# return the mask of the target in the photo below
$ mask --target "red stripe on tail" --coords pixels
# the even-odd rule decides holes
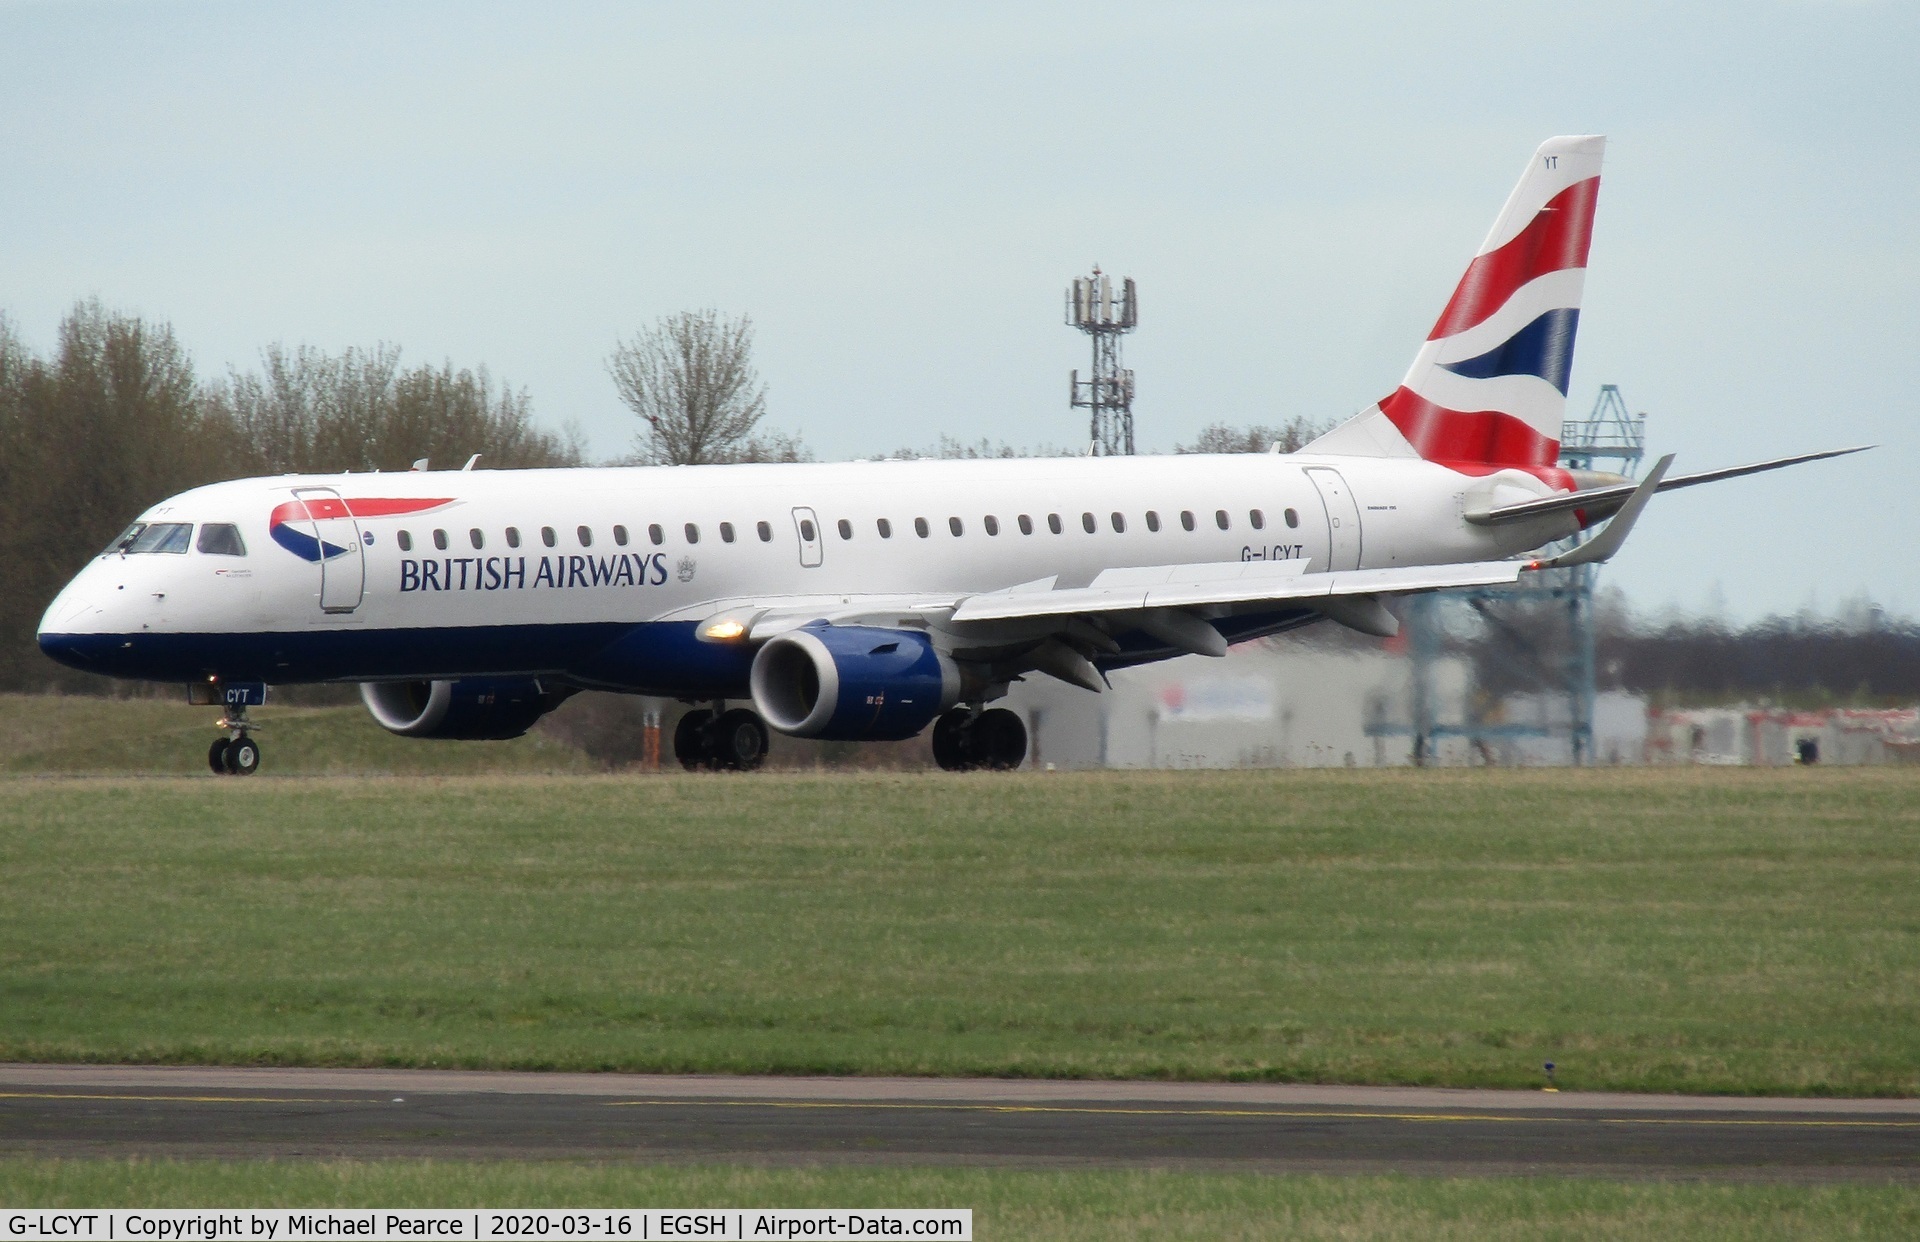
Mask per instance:
[[[1600,178],[1594,177],[1575,183],[1549,201],[1519,235],[1500,247],[1473,260],[1428,339],[1450,336],[1479,324],[1498,311],[1519,287],[1549,272],[1586,267]]]
[[[1497,411],[1462,412],[1446,409],[1402,386],[1378,404],[1380,409],[1425,460],[1449,463],[1480,463],[1527,468],[1555,466],[1558,455],[1559,442],[1543,435],[1517,417]]]

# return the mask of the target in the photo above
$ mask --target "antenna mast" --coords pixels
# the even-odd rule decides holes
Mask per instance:
[[[1091,277],[1074,278],[1066,293],[1066,322],[1089,335],[1092,343],[1092,368],[1089,379],[1080,381],[1077,369],[1071,373],[1071,407],[1090,409],[1090,452],[1097,456],[1132,455],[1135,451],[1131,405],[1134,393],[1134,372],[1121,366],[1121,337],[1138,326],[1138,308],[1135,281],[1126,277],[1116,292],[1113,279],[1094,266]]]

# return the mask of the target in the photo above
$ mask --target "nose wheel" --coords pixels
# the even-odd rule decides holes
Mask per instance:
[[[217,776],[244,776],[253,774],[259,767],[262,755],[260,744],[251,734],[252,723],[247,718],[244,706],[234,705],[220,722],[220,727],[230,730],[227,735],[214,739],[208,751],[208,762],[211,772]]]
[[[974,712],[960,707],[943,714],[935,723],[931,741],[935,761],[941,768],[951,771],[1016,769],[1026,760],[1029,736],[1024,723],[1016,713],[1003,708]]]

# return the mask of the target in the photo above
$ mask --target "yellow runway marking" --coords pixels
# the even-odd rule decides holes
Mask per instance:
[[[1920,1121],[1758,1118],[1592,1117],[1489,1113],[1369,1112],[1360,1111],[1173,1108],[1128,1108],[1101,1106],[884,1102],[650,1099],[607,1102],[609,1107],[677,1106],[692,1107],[744,1107],[854,1110],[859,1109],[1148,1116],[1314,1119],[1357,1119],[1438,1122],[1512,1123],[1517,1122],[1595,1122],[1631,1125],[1692,1125],[1805,1128],[1875,1128],[1920,1129]]]

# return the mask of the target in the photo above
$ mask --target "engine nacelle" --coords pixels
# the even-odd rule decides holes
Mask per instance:
[[[391,732],[408,737],[471,740],[501,740],[522,736],[537,720],[568,697],[569,691],[546,691],[533,679],[470,678],[451,681],[368,682],[361,685],[361,698],[376,721]]]
[[[812,625],[771,637],[758,651],[751,669],[750,681],[753,704],[769,726],[789,735],[836,740],[898,740],[914,736],[959,699],[962,676],[952,660],[937,651],[928,636],[910,631],[860,626]]]

